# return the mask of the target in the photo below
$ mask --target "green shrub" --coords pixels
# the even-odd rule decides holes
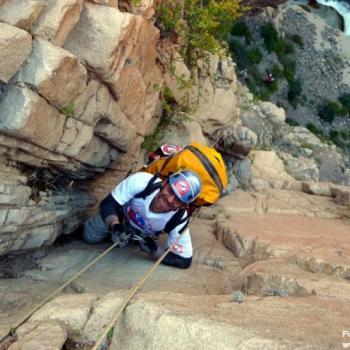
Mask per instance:
[[[68,105],[63,107],[59,109],[61,113],[67,116],[68,117],[74,117],[75,113],[75,104],[72,100]]]
[[[286,54],[291,54],[295,53],[295,49],[294,44],[290,41],[286,40],[281,42],[283,42],[283,53]]]
[[[271,71],[272,71],[272,73],[275,78],[279,78],[283,77],[283,70],[278,64],[274,64]]]
[[[278,33],[272,23],[267,23],[261,26],[261,30],[262,36],[264,40],[265,46],[268,52],[272,52],[276,51],[276,45],[278,45],[279,39]]]
[[[296,102],[299,96],[301,95],[302,91],[302,85],[300,81],[298,80],[293,80],[289,82],[288,99],[291,102]]]
[[[350,144],[350,131],[332,129],[329,134],[330,140],[336,145],[341,148],[349,148]]]
[[[171,4],[166,2],[167,3],[161,4],[157,7],[157,19],[156,24],[160,29],[163,35],[167,35],[173,32],[180,32],[182,28],[181,19],[181,6],[176,3]]]
[[[239,21],[238,21],[234,23],[231,30],[231,35],[236,36],[241,36],[245,38],[247,43],[249,43],[251,39],[251,33],[246,23]]]
[[[310,122],[311,123],[307,123],[306,126],[307,129],[318,137],[322,140],[323,140],[327,137],[326,136],[323,130],[319,128],[314,124]]]
[[[344,109],[345,114],[350,114],[350,93],[344,93],[344,94],[340,96],[338,100],[342,105]]]
[[[319,117],[323,120],[329,123],[332,123],[335,117],[340,114],[342,113],[342,107],[337,101],[325,100],[325,102],[319,107],[318,112]]]
[[[267,90],[271,93],[273,93],[277,91],[278,91],[279,85],[278,87],[278,83],[275,79],[272,83],[266,85]]]
[[[297,44],[301,47],[303,48],[304,46],[303,40],[301,36],[297,34],[294,34],[290,36],[290,38],[293,42]]]
[[[246,45],[242,44],[239,40],[231,38],[229,42],[229,48],[235,61],[237,65],[240,70],[247,68],[248,68],[249,62],[248,55],[248,51]]]
[[[227,40],[232,27],[233,20],[236,20],[241,13],[241,9],[238,0],[213,0],[209,1],[197,0],[185,0],[179,3],[172,0],[162,0],[156,8],[156,24],[160,29],[162,36],[171,36],[175,37],[177,42],[182,44],[180,50],[186,63],[189,67],[193,67],[196,63],[199,57],[204,57],[208,52],[220,55],[223,51],[223,41]]]
[[[249,77],[248,77],[246,81],[246,84],[252,94],[253,93],[255,95],[257,94],[259,90],[255,80],[253,78]]]
[[[257,48],[253,47],[255,48],[250,49],[247,54],[248,56],[249,62],[252,64],[259,64],[262,60],[262,54],[259,48]]]
[[[300,7],[306,11],[306,12],[311,13],[311,9],[309,8],[310,7],[304,4],[299,4]]]
[[[286,118],[286,123],[291,126],[298,126],[300,125],[299,122],[296,121],[292,119],[288,118]]]
[[[288,82],[292,82],[293,81],[295,76],[296,64],[294,60],[290,59],[286,59],[283,61],[284,69],[284,76]]]
[[[267,90],[263,90],[265,91],[260,91],[257,95],[258,98],[262,101],[269,101],[271,93]]]
[[[341,65],[343,63],[343,59],[340,55],[337,55],[333,56],[333,63],[336,65]]]

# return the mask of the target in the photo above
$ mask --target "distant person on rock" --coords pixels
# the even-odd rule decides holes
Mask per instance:
[[[141,250],[150,256],[157,259],[176,241],[171,250],[162,261],[163,264],[181,268],[188,268],[192,260],[192,244],[188,225],[190,216],[188,209],[189,204],[196,199],[202,188],[201,180],[195,172],[187,170],[182,170],[170,175],[164,180],[157,176],[144,172],[137,172],[124,179],[100,204],[100,213],[87,221],[84,225],[83,238],[90,243],[97,243],[109,238],[121,247],[127,244],[130,240],[138,243]],[[167,246],[163,248],[153,240],[162,232],[168,233]]]
[[[273,73],[268,73],[266,79],[264,81],[265,84],[272,84],[275,80],[272,74]]]

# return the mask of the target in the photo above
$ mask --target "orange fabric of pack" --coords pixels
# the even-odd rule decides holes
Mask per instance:
[[[143,170],[152,174],[158,173],[161,177],[165,178],[169,175],[183,169],[191,170],[197,173],[200,177],[202,181],[202,191],[193,203],[195,206],[210,205],[215,203],[222,195],[227,186],[228,182],[227,172],[225,164],[220,153],[213,148],[197,143],[191,143],[182,150],[167,157],[160,158],[154,161],[144,168]]]

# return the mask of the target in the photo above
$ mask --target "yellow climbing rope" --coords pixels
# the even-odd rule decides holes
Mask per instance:
[[[0,344],[9,336],[19,327],[25,322],[38,310],[44,305],[52,298],[55,296],[72,282],[93,265],[99,260],[112,250],[118,243],[119,242],[117,242],[107,249],[101,254],[82,269],[66,282],[60,287],[51,294],[38,305],[34,308],[24,317],[23,317],[21,321],[17,323],[17,325],[13,327],[11,327],[11,330],[5,335],[0,338]]]
[[[165,257],[178,241],[186,231],[186,229],[172,244],[164,253],[153,265],[149,270],[145,272],[143,276],[136,282],[127,294],[124,299],[115,316],[107,327],[104,332],[96,342],[94,346],[91,350],[99,350],[99,348],[103,343],[112,327],[114,326],[121,314],[132,298],[140,287],[146,282],[149,277],[160,264]]]
[[[125,308],[137,291],[159,265],[165,257],[178,241],[186,231],[184,231],[152,266],[133,286],[125,297],[116,315],[111,322],[104,332],[98,340],[92,350],[97,350],[102,343],[106,337],[109,331],[114,325]],[[87,270],[103,257],[111,251],[119,242],[116,242],[107,249],[83,268],[66,282],[46,298],[38,305],[34,308],[13,327],[9,331],[7,334],[3,335],[0,339],[0,346],[4,341],[33,315],[37,311],[55,296]]]

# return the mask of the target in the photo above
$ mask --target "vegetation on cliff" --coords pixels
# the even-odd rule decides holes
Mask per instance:
[[[239,4],[239,0],[184,0],[183,2],[170,0],[161,0],[157,8],[157,24],[161,31],[162,36],[171,36],[177,41],[180,46],[180,51],[184,59],[188,66],[192,66],[196,63],[196,59],[202,56],[204,52],[216,53],[217,54],[221,52],[223,48],[223,42],[227,40],[234,20],[241,15],[242,10]]]

